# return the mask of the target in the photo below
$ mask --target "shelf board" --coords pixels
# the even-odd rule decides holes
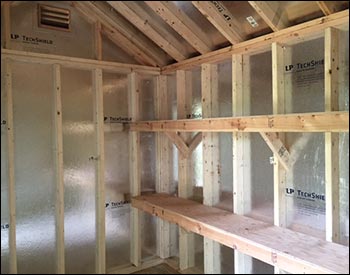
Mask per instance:
[[[130,123],[130,131],[162,132],[247,132],[349,132],[349,111],[343,111],[341,112],[329,112],[307,113],[289,114],[269,115],[251,116],[233,117],[217,118],[195,119],[166,120],[150,121],[139,121]]]
[[[287,229],[274,226],[270,224],[247,217],[233,214],[227,211],[203,205],[194,201],[183,199],[165,194],[151,194],[153,195],[140,196],[132,198],[132,206],[148,213],[159,217],[170,222],[175,223],[187,230],[196,233],[214,240],[222,244],[289,272],[294,273],[328,273],[349,274],[349,252],[348,247],[333,243],[327,242],[323,240]]]

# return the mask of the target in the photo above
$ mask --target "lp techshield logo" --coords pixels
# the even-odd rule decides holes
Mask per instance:
[[[292,188],[286,188],[286,194],[289,196],[295,196],[299,199],[311,201],[317,201],[315,200],[321,201],[325,201],[325,195],[323,194],[318,194],[314,192],[306,192],[299,189],[296,190]]]
[[[11,37],[11,39],[16,41],[24,43],[37,45],[41,44],[52,45],[53,43],[53,41],[48,39],[44,39],[36,37],[32,37],[24,35],[14,34],[12,32]]]
[[[285,72],[297,72],[309,70],[312,70],[319,66],[323,66],[324,64],[324,59],[320,59],[322,60],[312,60],[307,62],[292,64],[285,66]]]

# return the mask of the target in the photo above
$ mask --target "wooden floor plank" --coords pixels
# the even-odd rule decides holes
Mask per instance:
[[[270,224],[247,217],[233,214],[227,211],[203,205],[196,202],[171,196],[166,194],[157,194],[153,195],[140,196],[132,198],[132,206],[151,214],[171,222],[175,223],[188,230],[212,239],[232,248],[270,264],[292,273],[330,273],[349,274],[349,252],[348,247],[333,243],[327,242],[323,240],[287,229],[274,226]]]

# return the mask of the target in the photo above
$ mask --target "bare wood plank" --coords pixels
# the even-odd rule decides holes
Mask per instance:
[[[105,252],[106,248],[105,243],[106,243],[105,230],[105,184],[104,175],[105,171],[104,136],[104,125],[103,102],[103,90],[102,69],[95,69],[92,73],[93,90],[94,94],[93,100],[94,112],[95,135],[96,165],[96,186],[95,188],[96,196],[96,254],[95,258],[96,262],[96,274],[104,274],[106,271],[106,265]]]
[[[266,23],[273,31],[278,31],[285,28],[289,25],[288,19],[284,10],[282,10],[281,3],[276,1],[277,2],[269,1],[247,1],[261,17]]]
[[[56,211],[55,220],[56,218],[56,264],[56,274],[65,274],[65,253],[64,230],[64,189],[63,166],[63,144],[62,121],[61,87],[61,76],[60,65],[55,64],[53,67],[53,93],[54,105],[53,110],[54,132],[54,149],[55,157],[56,189],[55,195],[56,197],[55,207]]]
[[[94,25],[95,27],[94,31],[95,39],[95,58],[98,60],[102,60],[102,45],[101,28],[101,24],[98,20]]]
[[[71,57],[57,55],[28,52],[13,50],[1,49],[1,57],[2,59],[6,58],[17,61],[23,62],[43,64],[59,64],[65,67],[75,68],[85,70],[91,70],[97,68],[101,69],[105,71],[119,73],[128,73],[135,72],[153,75],[160,75],[160,69],[154,67],[131,64],[120,63],[114,62],[105,61],[101,61],[90,59]]]
[[[284,80],[284,56],[282,44],[274,43],[272,45],[272,67],[273,111],[274,114],[280,114],[285,112],[285,103]],[[274,166],[274,225],[279,226],[286,227],[286,201],[285,197],[286,171],[283,167],[279,161],[275,161]],[[285,141],[285,137],[284,133],[279,133],[278,136],[282,143]],[[274,159],[277,160],[280,154],[274,154]]]
[[[191,87],[187,87],[187,81],[188,76],[185,71],[176,71],[176,82],[177,104],[177,118],[186,118],[188,113],[191,113],[191,105],[192,97],[190,96],[192,92]],[[194,244],[194,235],[190,233],[185,231],[183,228],[179,228],[179,262],[180,270],[187,269],[194,266],[195,255]],[[178,196],[184,198],[188,198],[192,197],[193,193],[192,183],[191,178],[192,168],[190,159],[179,154],[178,163]],[[188,137],[188,133],[182,137],[186,140]]]
[[[326,240],[333,242],[339,242],[340,238],[340,227],[339,204],[339,134],[326,132],[325,135],[325,157],[326,203]],[[333,28],[328,28],[325,32],[325,111],[335,111],[339,110],[339,65],[339,31]]]
[[[234,54],[249,54],[267,51],[269,46],[274,42],[287,43],[291,44],[301,42],[308,38],[315,38],[323,36],[323,31],[328,27],[334,27],[345,26],[349,21],[349,10],[343,10],[345,11],[338,12],[325,17],[319,18],[278,31],[273,33],[261,36],[218,50],[214,51],[170,65],[166,66],[162,68],[162,74],[169,74],[177,70],[188,70],[205,63],[216,63],[230,58]]]
[[[260,134],[266,143],[272,151],[282,165],[285,170],[289,171],[294,163],[294,162],[288,150],[282,142],[277,133],[272,133],[274,132],[268,133],[260,132]]]
[[[197,131],[206,132],[349,132],[349,112],[345,111],[329,112],[309,113],[291,114],[269,115],[221,118],[199,119],[166,120],[158,121],[143,121],[130,123],[130,131],[136,131],[161,132],[166,132],[170,131],[175,132],[199,132]]]
[[[127,19],[136,27],[167,53],[173,58],[177,61],[185,60],[187,56],[185,55],[186,51],[182,44],[170,33],[166,32],[163,28],[157,28],[158,23],[150,16],[144,11],[140,8],[139,4],[130,2],[116,1],[107,1],[109,4]]]
[[[142,271],[142,270],[150,268],[161,264],[164,263],[164,260],[157,257],[152,257],[142,260],[142,261],[141,265],[137,267],[130,264],[127,264],[115,267],[107,271],[107,274],[132,274],[136,272]]]
[[[3,9],[3,14],[4,22],[3,20],[4,27],[3,32],[4,30],[4,48],[6,49],[10,49],[11,47],[11,17],[10,13],[11,5],[10,1],[3,1],[1,2],[3,5],[2,11]],[[3,3],[4,2],[4,5]]]
[[[252,206],[251,193],[251,163],[250,158],[251,154],[250,143],[250,133],[243,133],[237,132],[232,134],[233,145],[232,149],[233,161],[233,211],[234,213],[243,215],[251,211]],[[250,71],[249,56],[233,55],[232,58],[232,112],[233,116],[238,116],[248,114],[250,113],[250,75],[249,77]],[[236,250],[234,252],[234,267],[235,273],[248,274],[253,272],[252,258]]]
[[[133,25],[120,15],[110,9],[109,8],[108,4],[100,2],[80,1],[74,1],[74,6],[82,11],[90,17],[94,18],[96,20],[100,21],[102,25],[112,30],[117,34],[121,34],[117,37],[123,37],[123,42],[128,42],[128,46],[134,45],[133,48],[138,48],[137,54],[145,60],[151,61],[153,63],[146,65],[157,66],[162,66],[168,63],[170,60],[165,53],[160,49],[151,41],[137,30]],[[116,45],[120,46],[120,42]]]
[[[146,4],[154,11],[170,26],[177,32],[194,48],[199,52],[203,54],[211,51],[212,47],[211,43],[207,37],[205,33],[200,27],[180,9],[173,3],[169,1],[145,1]]]
[[[203,202],[205,205],[212,206],[219,202],[220,194],[219,159],[219,138],[217,133],[203,133],[202,136],[203,147],[202,145],[203,157]],[[204,118],[218,116],[218,70],[217,65],[203,64],[201,68],[202,106],[202,114]],[[204,274],[221,274],[220,245],[212,240],[205,237],[204,240]]]
[[[323,240],[287,229],[279,227],[254,219],[239,215],[233,214],[227,211],[203,205],[193,201],[171,196],[164,194],[153,194],[155,195],[141,196],[132,198],[132,206],[146,212],[166,220],[170,222],[178,224],[185,229],[214,240],[222,244],[248,255],[292,273],[310,273],[308,274],[326,273],[349,274],[349,252],[348,247],[334,243],[327,242]]]
[[[207,18],[226,39],[232,44],[234,44],[243,41],[245,36],[242,32],[239,23],[221,1],[192,1],[192,4]]]
[[[189,154],[189,150],[188,147],[185,142],[182,138],[182,137],[177,134],[178,133],[172,132],[165,132],[165,135],[172,141],[179,151],[181,153],[182,157],[187,158]]]
[[[10,61],[7,59],[5,59],[4,70],[5,68],[5,86],[6,100],[7,132],[7,142],[8,168],[7,166],[8,173],[8,197],[9,219],[9,268],[10,274],[17,274],[17,262],[16,239],[16,206],[15,173],[14,168],[15,170],[14,153],[14,134],[13,111],[13,103],[12,80],[12,67]]]
[[[321,10],[324,14],[325,15],[329,15],[337,11],[337,1],[316,1],[317,4]]]
[[[140,134],[136,132],[129,132],[129,169],[130,191],[132,196],[140,195],[141,191],[141,183],[140,150]],[[130,244],[131,245],[130,252],[130,262],[136,266],[140,266],[141,262],[141,212],[137,209],[133,208],[131,209],[130,226],[131,239]],[[128,75],[128,85],[129,117],[131,117],[133,122],[139,119],[140,102],[139,97],[139,83],[137,74],[134,72]]]
[[[156,138],[156,148],[157,152],[156,157],[156,192],[158,193],[162,192],[166,193],[170,192],[171,167],[172,154],[171,156],[172,149],[172,145],[164,133],[157,133]],[[165,119],[169,118],[168,94],[167,91],[167,76],[158,76],[156,80],[155,98],[156,116],[157,119]],[[168,222],[161,219],[157,219],[157,255],[163,259],[170,257],[171,253],[171,246],[173,245],[171,242],[171,230],[170,225]]]

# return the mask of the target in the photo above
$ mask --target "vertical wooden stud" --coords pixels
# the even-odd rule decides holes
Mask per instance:
[[[157,157],[156,166],[156,193],[170,193],[170,181],[171,161],[171,155],[172,145],[164,133],[156,133],[156,146],[157,152],[156,159]],[[168,76],[162,75],[157,77],[156,92],[155,97],[156,117],[158,120],[165,119],[170,119],[168,110],[167,77]],[[157,220],[157,254],[161,259],[169,258],[171,253],[170,252],[171,243],[170,234],[170,223],[159,218]]]
[[[101,27],[101,23],[98,21],[97,21],[94,26],[94,30],[95,40],[94,38],[95,46],[95,59],[100,60],[102,60],[102,40]]]
[[[202,132],[203,150],[203,201],[204,205],[213,206],[219,202],[220,196],[219,153],[219,133],[210,133]],[[202,114],[203,118],[218,117],[219,115],[218,104],[218,66],[210,64],[203,64],[201,68],[202,101]],[[220,244],[208,238],[204,237],[204,274],[221,274],[221,261]]]
[[[94,116],[96,151],[96,185],[95,189],[96,195],[96,261],[96,274],[103,274],[106,272],[105,267],[105,228],[105,188],[104,173],[105,169],[104,160],[104,126],[103,103],[103,86],[102,69],[94,69],[92,74],[93,78],[93,91],[94,95],[93,99],[94,109]]]
[[[140,154],[140,132],[129,132],[129,176],[131,192],[131,196],[137,196],[141,194],[141,179]],[[140,266],[141,262],[141,215],[140,210],[132,207],[131,210],[130,226],[131,238],[130,259],[131,263],[135,266]],[[134,71],[128,75],[128,85],[129,117],[134,121],[139,120],[139,83],[138,76]]]
[[[4,63],[5,71],[5,84],[7,103],[6,101],[7,129],[7,135],[8,173],[8,186],[9,228],[9,250],[10,264],[9,268],[10,274],[17,274],[17,263],[16,240],[16,204],[15,183],[14,160],[14,135],[13,112],[13,104],[12,81],[12,68],[11,64],[9,60],[5,59]]]
[[[186,81],[186,76],[189,80],[189,76],[186,71],[178,70],[176,73],[177,104],[177,113],[178,119],[185,119],[187,115],[191,113],[191,105],[192,95],[186,92],[192,92],[188,88],[186,84],[189,81]],[[179,260],[180,270],[187,269],[194,266],[194,237],[193,233],[190,233],[181,228],[179,230]],[[184,198],[190,198],[193,194],[191,179],[191,160],[186,158],[179,154],[178,173],[178,193],[179,197]],[[188,134],[183,135],[183,137],[187,138]]]
[[[335,133],[325,132],[325,160],[326,196],[326,240],[332,242],[339,242],[340,238],[339,196],[339,133]],[[339,81],[338,77],[339,73],[339,31],[334,28],[327,28],[325,31],[325,112],[338,111],[339,109]]]
[[[233,211],[237,214],[243,215],[251,211],[251,187],[250,150],[250,134],[248,133],[237,132],[232,134],[233,140]],[[232,110],[233,116],[240,116],[249,114],[250,110],[250,101],[249,72],[250,68],[249,63],[249,56],[233,55],[232,58]],[[247,274],[252,273],[252,258],[237,251],[234,251],[234,268],[236,274]]]
[[[56,274],[65,274],[65,265],[64,232],[64,182],[63,171],[63,144],[62,121],[62,114],[61,91],[61,67],[57,64],[53,64],[53,92],[54,106],[53,110],[54,128],[54,151],[55,155],[54,158],[56,178],[56,190],[55,194],[56,198],[56,203],[55,207],[56,211]]]

